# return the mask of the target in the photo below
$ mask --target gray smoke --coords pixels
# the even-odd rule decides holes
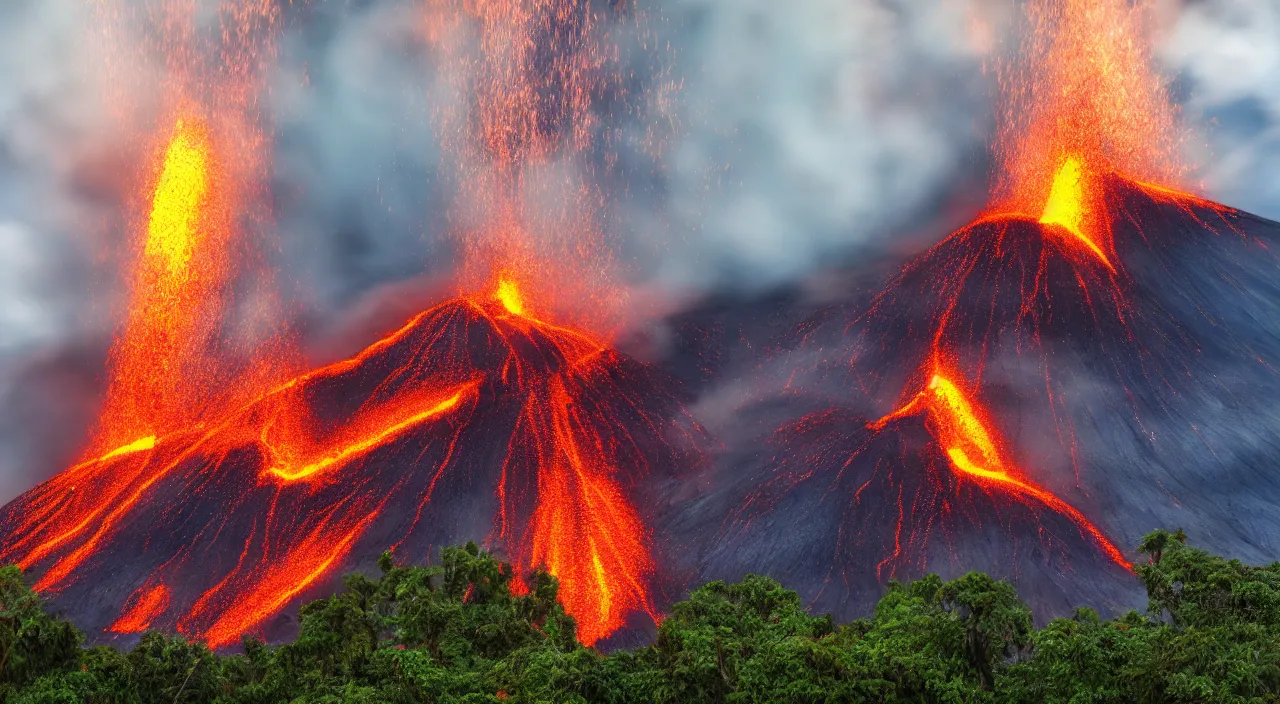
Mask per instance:
[[[643,33],[627,18],[614,20],[628,96],[601,102],[598,116],[610,137],[575,161],[554,164],[585,182],[601,180],[608,196],[600,224],[621,258],[629,286],[663,296],[755,290],[800,279],[834,262],[848,263],[896,244],[903,233],[947,216],[947,206],[972,207],[985,191],[986,145],[991,133],[991,82],[982,69],[1004,40],[1012,7],[984,0],[637,0]],[[423,38],[421,4],[412,0],[372,0],[356,3],[293,3],[285,13],[279,55],[264,103],[272,130],[275,231],[267,235],[280,253],[280,286],[303,317],[330,320],[391,283],[448,276],[455,263],[451,213],[462,189],[438,137],[449,64],[436,60]],[[107,57],[84,39],[94,27],[92,8],[79,0],[13,0],[0,4],[0,441],[0,501],[58,467],[83,431],[85,394],[91,397],[121,275],[111,264],[123,233],[116,138],[99,83]],[[1209,196],[1269,217],[1280,217],[1280,42],[1280,7],[1270,0],[1205,0],[1176,11],[1159,54],[1181,90],[1185,118],[1206,145],[1200,157]],[[74,381],[47,382],[51,360],[78,359]],[[48,450],[50,438],[60,436],[70,449]],[[40,412],[32,397],[61,410]]]
[[[1203,176],[1208,193],[1224,203],[1273,219],[1280,219],[1280,104],[1280,39],[1280,4],[1270,0],[1213,0],[1188,4],[1176,22],[1162,50],[1163,59],[1185,84],[1185,118],[1208,134]]]

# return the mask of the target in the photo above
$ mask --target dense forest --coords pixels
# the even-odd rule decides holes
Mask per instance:
[[[557,602],[557,584],[550,575],[536,575],[524,596],[511,594],[509,568],[473,545],[445,549],[435,567],[400,566],[383,554],[379,579],[350,574],[341,593],[303,606],[297,639],[275,647],[247,638],[240,653],[225,656],[166,633],[147,633],[128,653],[104,646],[84,648],[84,635],[49,611],[15,566],[0,570],[0,697],[6,702],[278,703],[283,702],[697,702],[1280,702],[1280,563],[1255,568],[1187,546],[1184,534],[1156,531],[1141,542],[1145,562],[1134,569],[1148,592],[1148,609],[1106,621],[1085,607],[1038,630],[1012,586],[976,572],[947,583],[932,575],[908,584],[890,582],[873,615],[844,625],[808,614],[797,594],[764,577],[749,576],[738,584],[710,583],[695,591],[661,622],[653,645],[603,655],[576,642],[574,623]]]

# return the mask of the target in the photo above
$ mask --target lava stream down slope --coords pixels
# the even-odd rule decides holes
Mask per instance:
[[[66,470],[0,509],[5,538],[0,559],[15,561],[38,575],[37,587],[91,633],[175,629],[219,648],[282,626],[276,617],[299,596],[318,594],[340,574],[388,548],[400,559],[427,560],[435,546],[479,538],[505,550],[522,576],[542,566],[561,580],[561,599],[578,621],[580,639],[593,644],[637,617],[654,617],[655,557],[639,482],[651,473],[669,473],[696,454],[697,433],[686,423],[672,381],[580,333],[525,316],[508,289],[491,298],[462,298],[434,307],[351,359],[301,375],[220,416],[163,436],[141,438]]]

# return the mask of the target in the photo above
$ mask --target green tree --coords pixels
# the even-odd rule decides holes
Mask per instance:
[[[21,570],[15,566],[0,567],[0,700],[46,672],[72,667],[78,660],[82,637],[71,624],[48,615],[42,600],[24,583]]]
[[[822,702],[1222,702],[1280,702],[1280,566],[1248,566],[1186,546],[1185,534],[1156,532],[1140,545],[1151,560],[1135,569],[1148,590],[1148,611],[1105,621],[1086,607],[1037,631],[1012,586],[976,572],[946,583],[934,574],[907,584],[890,581],[872,616],[837,627],[830,617],[809,615],[798,595],[766,577],[748,576],[736,585],[713,581],[673,606],[651,646],[604,654],[577,643],[574,623],[557,601],[558,584],[549,574],[534,574],[525,589],[512,589],[512,570],[472,544],[443,550],[438,564],[429,567],[396,565],[389,554],[381,556],[379,576],[349,575],[341,592],[301,607],[298,637],[276,647],[248,638],[239,654],[219,655],[179,637],[148,632],[126,653],[107,647],[81,648],[82,637],[69,623],[50,615],[14,567],[0,571],[0,700],[22,704],[143,704],[180,702],[217,704],[595,702],[610,704],[698,702],[816,704]]]
[[[945,584],[938,592],[937,598],[945,610],[960,620],[965,634],[965,652],[969,662],[979,674],[983,689],[992,690],[995,684],[994,670],[997,664],[1028,643],[1031,629],[1031,611],[1020,602],[1014,588],[1004,581],[997,581],[982,573],[970,572],[962,578]]]

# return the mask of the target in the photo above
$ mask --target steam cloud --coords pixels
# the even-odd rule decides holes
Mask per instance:
[[[981,69],[1007,30],[1010,7],[982,0],[799,0],[639,0],[660,55],[630,45],[623,56],[644,98],[634,110],[608,113],[622,145],[605,191],[612,201],[603,223],[628,268],[629,285],[674,294],[753,291],[805,277],[832,260],[848,262],[893,244],[901,233],[946,216],[944,205],[985,193],[992,85]],[[79,0],[13,0],[0,7],[0,434],[0,500],[6,500],[62,465],[88,419],[112,301],[122,287],[111,262],[125,233],[119,213],[124,184],[113,182],[114,138],[97,82],[104,56],[82,38],[93,28],[92,10]],[[419,2],[382,0],[350,4],[315,3],[290,9],[265,104],[275,131],[273,193],[284,284],[306,317],[329,318],[380,286],[418,276],[446,276],[454,265],[447,215],[460,189],[440,146],[437,126],[446,78],[423,44]],[[1205,0],[1172,14],[1160,55],[1180,88],[1187,120],[1208,142],[1200,159],[1209,196],[1268,217],[1280,219],[1280,45],[1280,7],[1269,0]],[[75,374],[50,371],[81,359]],[[592,164],[568,164],[592,178]]]

